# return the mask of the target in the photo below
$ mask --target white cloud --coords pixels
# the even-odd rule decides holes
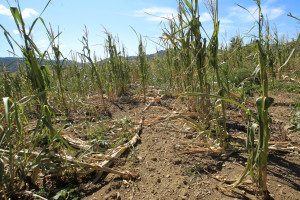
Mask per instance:
[[[265,12],[267,15],[269,19],[270,20],[271,20],[275,19],[279,17],[285,13],[283,9],[281,8],[273,8],[269,10],[265,10]]]
[[[61,44],[58,46],[62,49],[66,49],[67,45],[65,44]]]
[[[200,21],[203,22],[209,21],[213,19],[212,18],[211,15],[207,12],[203,12],[205,13],[200,14]]]
[[[19,30],[13,30],[14,35],[15,34],[19,34]],[[29,29],[25,29],[26,33],[29,33]]]
[[[15,34],[19,34],[19,31],[17,30],[13,30],[14,35]]]
[[[230,7],[230,13],[229,17],[230,17],[243,22],[253,22],[257,20],[258,20],[258,7],[255,5],[251,6],[245,8],[249,11],[247,11],[238,6],[232,7]],[[267,16],[269,20],[273,20],[279,17],[285,13],[284,7],[273,7],[269,4],[273,1],[269,1],[261,6],[262,12],[265,17]]]
[[[162,21],[176,17],[177,17],[177,10],[172,8],[164,7],[153,7],[149,8],[146,8],[139,10],[135,12],[134,16],[141,17],[145,17],[147,21]],[[212,20],[210,14],[207,12],[203,12],[205,13],[200,14],[200,21],[203,22],[204,22]]]
[[[38,15],[38,12],[36,11],[32,8],[25,8],[22,12],[22,16],[24,19],[29,18],[33,15]],[[3,15],[12,16],[10,9],[5,7],[4,5],[0,4],[0,14]]]
[[[5,15],[11,16],[11,14],[10,9],[5,7],[4,5],[0,4],[0,14]]]
[[[150,8],[146,8],[136,11],[134,16],[141,17],[145,17],[147,21],[163,21],[173,17],[177,15],[177,11],[175,9],[166,7],[152,7]]]
[[[44,39],[37,41],[37,46],[40,48],[44,48],[48,47],[49,43],[49,41]]]
[[[229,24],[234,23],[234,21],[229,19],[221,18],[220,21],[221,24]]]
[[[37,13],[34,9],[30,8],[25,8],[22,12],[22,16],[25,20],[25,18],[30,18],[32,14],[33,15],[38,15],[38,11]]]
[[[176,12],[176,10],[171,8],[165,7],[153,7],[151,8],[147,8],[139,10],[138,12],[145,13],[156,14],[160,14],[164,13],[171,14]]]

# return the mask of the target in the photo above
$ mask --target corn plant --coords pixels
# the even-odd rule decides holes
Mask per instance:
[[[36,19],[30,29],[28,34],[26,33],[25,24],[22,17],[20,10],[20,8],[12,7],[10,9],[18,29],[24,41],[24,46],[19,45],[11,36],[5,29],[1,24],[1,26],[3,29],[6,37],[13,50],[15,50],[14,49],[10,40],[11,39],[19,46],[26,60],[26,65],[27,75],[28,77],[31,81],[33,90],[37,90],[39,92],[43,92],[46,88],[46,84],[45,79],[49,78],[43,76],[43,72],[37,58],[35,53],[39,53],[40,56],[41,54],[30,37],[31,32],[37,20]],[[43,104],[46,104],[47,98],[46,99],[46,94],[42,95],[40,99]]]
[[[129,78],[130,70],[128,62],[128,59],[126,55],[125,48],[122,49],[122,51],[118,51],[117,48],[116,40],[118,40],[118,38],[113,38],[112,34],[110,34],[106,29],[105,32],[106,36],[107,34],[107,38],[105,42],[106,46],[106,53],[107,51],[109,58],[109,62],[107,63],[106,61],[107,68],[108,78],[107,76],[108,82],[108,92],[106,93],[111,93],[112,91],[118,96],[122,96],[120,95],[125,94],[127,84],[129,83]]]
[[[268,62],[268,58],[266,52],[266,48],[270,44],[267,44],[270,40],[264,40],[263,28],[264,24],[264,17],[261,11],[261,7],[260,0],[256,1],[258,8],[259,14],[259,18],[257,22],[258,26],[258,33],[257,48],[259,56],[260,76],[261,84],[262,96],[258,98],[256,102],[258,114],[256,118],[258,123],[253,123],[249,131],[248,136],[247,145],[249,153],[248,162],[244,172],[241,176],[241,179],[234,184],[236,186],[244,178],[248,171],[254,179],[254,166],[256,166],[258,171],[255,180],[257,181],[262,193],[264,199],[269,199],[269,194],[267,186],[267,169],[268,147],[268,142],[270,138],[270,130],[269,125],[270,121],[270,117],[268,113],[268,109],[275,100],[268,95],[269,88],[268,85],[268,76],[267,72]],[[255,148],[254,144],[254,135],[256,126],[259,126],[259,139]]]
[[[178,57],[178,61],[175,66],[176,71],[179,71],[178,76],[181,76],[180,81],[184,91],[187,92],[197,91],[202,92],[209,92],[210,87],[208,82],[208,78],[206,66],[206,38],[202,35],[205,31],[201,24],[199,12],[199,5],[198,0],[192,1],[184,0],[178,1],[178,23],[174,18],[169,20],[170,29],[163,29],[163,35],[162,40],[166,43],[170,43],[176,53],[176,57]],[[198,110],[200,109],[207,114],[210,101],[204,98],[198,99],[193,98],[188,100],[188,110]],[[193,77],[196,73],[197,78]]]
[[[268,109],[271,105],[273,103],[274,99],[268,96],[268,89],[269,91],[268,85],[267,62],[268,62],[266,53],[264,47],[264,39],[263,30],[264,18],[261,9],[260,0],[257,0],[258,10],[259,8],[259,13],[258,30],[259,28],[258,44],[257,44],[259,55],[260,73],[261,81],[262,93],[263,91],[262,97],[257,99],[257,105],[259,116],[259,138],[258,149],[259,154],[257,164],[258,170],[258,183],[261,188],[264,200],[269,197],[267,186],[267,169],[268,147],[268,142],[270,138],[270,129],[269,127],[270,117],[268,113]]]
[[[229,49],[232,53],[233,66],[234,68],[241,67],[243,62],[243,51],[242,53],[243,40],[240,35],[241,34],[238,34],[230,40],[230,49]]]
[[[96,77],[96,82],[98,86],[99,92],[101,95],[102,101],[103,99],[103,85],[101,80],[100,75],[96,67],[96,59],[93,60],[91,56],[91,51],[89,47],[88,32],[87,28],[85,25],[84,34],[82,37],[82,41],[81,41],[83,45],[83,53],[81,54],[84,58],[88,60],[90,67],[91,65],[92,73],[92,79],[95,75]]]
[[[149,66],[147,62],[147,59],[145,50],[143,44],[142,37],[140,36],[138,51],[139,70],[140,73],[139,74],[141,85],[142,90],[144,97],[144,101],[146,101],[147,84],[148,80],[149,72]]]
[[[23,190],[25,184],[35,184],[39,173],[47,167],[56,168],[55,165],[48,156],[50,151],[56,151],[58,147],[60,147],[62,143],[57,141],[64,141],[60,136],[60,133],[56,131],[43,115],[45,109],[49,109],[49,106],[43,106],[36,122],[35,128],[33,132],[28,131],[28,119],[24,110],[24,108],[29,102],[34,100],[44,94],[40,93],[30,97],[24,97],[20,102],[14,102],[8,97],[3,98],[4,113],[0,119],[0,127],[1,131],[0,138],[0,193],[6,200],[18,194]],[[52,134],[48,135],[48,131],[52,131]],[[53,134],[53,138],[49,136]]]
[[[26,69],[25,67],[26,73],[26,78],[30,80],[32,90],[36,93],[39,93],[39,100],[38,111],[40,111],[42,106],[47,106],[47,87],[48,89],[50,84],[49,73],[49,67],[40,65],[42,62],[46,63],[45,57],[46,51],[43,55],[37,47],[32,39],[31,34],[34,27],[38,20],[40,20],[44,26],[47,31],[47,28],[41,16],[49,4],[50,4],[51,0],[49,0],[43,11],[39,17],[35,19],[27,34],[25,26],[21,12],[21,9],[17,0],[18,7],[10,7],[10,10],[14,19],[16,25],[24,43],[24,45],[18,43],[4,27],[0,23],[0,27],[4,30],[4,34],[7,40],[13,51],[14,51],[14,47],[12,42],[19,47],[24,57],[25,61]],[[50,117],[51,113],[49,109],[46,109],[44,115],[49,123],[51,123]]]
[[[77,95],[82,96],[87,95],[92,84],[90,84],[89,79],[88,70],[84,61],[84,57],[80,55],[81,61],[79,64],[76,59],[79,59],[77,54],[73,54],[72,57],[72,62],[69,63],[66,67],[66,71],[65,76],[63,80],[73,80],[71,81],[67,81],[65,84],[66,88],[69,90],[69,94],[72,95]]]
[[[214,27],[214,32],[211,38],[210,42],[208,46],[209,52],[209,62],[210,64],[214,69],[216,76],[217,80],[217,84],[219,91],[219,95],[224,97],[225,93],[225,91],[220,75],[218,60],[218,56],[219,42],[218,38],[219,32],[219,23],[220,23],[218,19],[218,1],[207,1],[206,4],[210,12],[213,19]],[[219,124],[221,121],[223,126],[220,135],[220,145],[223,146],[223,142],[226,142],[227,138],[226,125],[226,110],[225,103],[222,99],[221,101],[222,113],[223,117],[217,120]]]
[[[60,60],[64,57],[63,56],[60,50],[59,43],[59,35],[61,34],[58,30],[58,33],[55,37],[53,30],[51,26],[50,32],[48,32],[48,35],[51,47],[53,51],[54,57],[54,64],[50,56],[49,57],[49,61],[51,65],[56,73],[56,75],[58,82],[58,92],[60,95],[62,100],[63,106],[67,116],[69,116],[69,111],[66,100],[65,95],[62,79],[63,79],[63,65],[66,60],[67,59]],[[57,40],[57,45],[55,42],[56,38]]]
[[[175,57],[170,49],[166,49],[166,57],[165,55],[166,59],[167,69],[165,70],[166,72],[165,71],[166,81],[168,82],[170,89],[173,88],[174,83],[175,81],[174,82],[174,77],[176,77],[175,71],[176,70],[171,67],[173,66],[177,66],[173,63],[176,62],[176,57],[174,60],[174,56]],[[161,67],[163,67],[162,65]]]
[[[258,98],[256,102],[258,115],[257,115],[243,105],[233,100],[220,96],[210,94],[198,93],[186,93],[182,95],[195,96],[204,96],[212,98],[215,98],[232,103],[238,106],[243,109],[250,120],[251,117],[254,121],[250,121],[246,145],[248,149],[249,155],[247,164],[243,172],[238,179],[232,186],[233,188],[240,184],[249,173],[254,180],[256,180],[261,191],[264,199],[268,199],[269,195],[267,187],[267,168],[268,146],[268,142],[270,138],[270,128],[269,130],[270,117],[268,113],[268,109],[274,101],[274,99],[268,96],[268,81],[267,66],[268,58],[265,51],[265,46],[266,46],[264,38],[263,29],[264,20],[263,15],[261,11],[260,1],[256,0],[259,12],[259,19],[257,22],[259,32],[256,46],[259,57],[260,74],[261,84],[262,96]],[[254,139],[255,131],[258,126],[259,128],[258,133],[259,136],[257,144],[254,143]],[[196,128],[200,128],[198,124],[193,123]],[[254,173],[257,168],[257,174]]]
[[[272,49],[273,43],[272,34],[271,36],[270,30],[269,23],[268,19],[266,19],[265,24],[266,33],[265,37],[266,43],[266,56],[268,57],[268,61],[267,65],[269,73],[273,76],[271,76],[273,80],[273,86],[276,76],[274,66],[275,60],[275,56]]]
[[[3,73],[3,79],[4,91],[4,95],[7,96],[12,96],[11,80],[11,77],[8,71],[7,73],[5,70],[5,67],[2,73]]]
[[[292,55],[295,55],[296,57],[296,52],[295,52],[297,48],[299,48],[299,46],[298,46],[300,41],[300,35],[298,32],[298,36],[296,42],[294,42],[294,46],[290,52],[288,57],[287,57],[285,62],[281,65],[280,66],[278,70],[279,75],[279,79],[280,78],[282,71],[283,67],[286,67],[287,66],[289,62],[292,57]],[[287,15],[298,20],[299,22],[300,20],[300,19],[296,17],[291,14]]]

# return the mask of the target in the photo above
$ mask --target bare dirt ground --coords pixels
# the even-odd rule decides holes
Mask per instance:
[[[205,152],[200,144],[204,142],[197,137],[198,133],[183,122],[166,120],[156,123],[152,121],[158,117],[167,116],[177,98],[166,97],[159,100],[144,112],[142,112],[149,102],[145,103],[133,100],[129,98],[121,100],[109,106],[112,118],[132,117],[138,120],[145,117],[145,123],[140,142],[123,156],[115,161],[113,168],[136,173],[140,176],[134,180],[124,179],[117,175],[108,174],[95,184],[82,183],[77,189],[82,197],[89,200],[96,199],[209,199],[260,199],[259,192],[249,178],[240,187],[228,192],[224,192],[230,181],[236,179],[243,170],[247,161],[247,152],[242,149],[228,153],[213,153]],[[276,92],[269,95],[275,98],[275,104],[269,109],[272,118],[270,146],[282,145],[289,148],[289,151],[270,150],[268,172],[268,188],[272,197],[276,199],[300,199],[300,171],[299,142],[299,133],[288,131],[292,104],[299,100],[300,95]],[[243,114],[239,109],[230,105],[227,112],[228,118],[228,132],[231,138],[241,138],[245,137],[246,126]],[[247,107],[255,109],[250,103]],[[178,106],[176,111],[181,111]],[[253,98],[250,102],[254,102]]]

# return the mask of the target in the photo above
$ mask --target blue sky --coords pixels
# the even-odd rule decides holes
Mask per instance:
[[[89,40],[92,51],[100,58],[105,58],[104,47],[105,34],[103,26],[113,35],[119,37],[120,44],[124,45],[129,55],[136,55],[138,50],[138,40],[130,25],[140,34],[144,37],[147,53],[154,53],[162,48],[151,41],[158,41],[158,37],[162,35],[162,29],[167,22],[158,16],[169,17],[176,14],[177,6],[177,0],[116,0],[112,1],[96,0],[88,0],[84,1],[74,0],[53,0],[42,16],[48,26],[50,22],[53,28],[57,33],[58,27],[62,33],[60,37],[60,47],[65,57],[70,57],[70,51],[77,52],[82,52],[82,45],[80,41],[83,34],[84,25],[86,25],[89,32]],[[219,0],[219,17],[221,22],[220,33],[220,41],[227,42],[238,33],[243,36],[254,24],[254,20],[247,12],[236,5],[237,3],[245,7],[252,12],[256,11],[255,2],[251,0]],[[300,25],[296,20],[286,16],[290,12],[299,18],[300,0],[262,0],[262,5],[263,11],[269,18],[271,29],[276,24],[280,36],[288,34],[289,38],[296,38]],[[27,28],[42,11],[48,0],[21,0],[20,5]],[[0,0],[0,23],[14,38],[19,39],[16,27],[10,13],[8,4],[6,0]],[[43,52],[49,44],[46,33],[41,23],[38,23],[33,30],[33,38],[35,42]],[[200,18],[206,31],[211,34],[213,29],[210,16],[204,4],[201,1]],[[12,56],[6,50],[11,50],[1,29],[0,32],[0,57]],[[15,6],[15,1],[8,0],[11,6]]]

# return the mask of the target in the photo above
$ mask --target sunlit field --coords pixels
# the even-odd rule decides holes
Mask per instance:
[[[34,20],[32,24],[25,24],[21,8],[14,4],[9,8],[20,39],[0,23],[1,30],[11,53],[22,52],[20,56],[10,57],[0,68],[0,199],[229,199],[297,199],[300,195],[299,157],[300,143],[300,81],[299,32],[296,38],[291,38],[287,35],[280,35],[276,25],[270,23],[262,8],[260,0],[255,1],[257,19],[247,33],[233,36],[228,43],[223,43],[220,34],[219,1],[178,0],[177,15],[166,19],[157,44],[163,49],[154,54],[146,54],[147,39],[131,27],[138,44],[136,48],[137,55],[129,56],[117,33],[112,33],[104,27],[103,50],[108,57],[100,60],[91,49],[94,44],[89,38],[89,28],[84,26],[81,39],[82,51],[63,56],[59,40],[63,33],[54,30],[42,15]],[[42,24],[48,44],[47,50],[41,51],[33,36],[36,24]],[[200,19],[199,6],[205,6],[213,24],[213,31],[207,31]],[[289,13],[288,17],[299,23],[298,13]],[[241,4],[240,9],[245,12],[251,12]],[[45,11],[51,2],[45,5]]]

